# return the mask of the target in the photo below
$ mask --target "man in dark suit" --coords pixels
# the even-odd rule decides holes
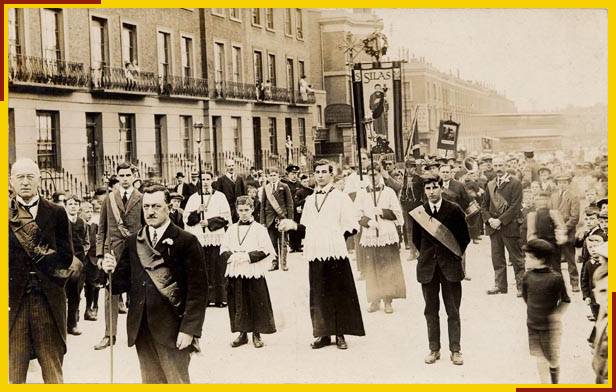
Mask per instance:
[[[464,211],[467,209],[470,202],[470,197],[463,184],[453,178],[452,168],[448,163],[439,167],[439,174],[443,182],[442,193],[443,198],[456,204]]]
[[[298,176],[300,169],[297,165],[291,164],[287,166],[286,170],[287,176],[280,181],[286,184],[289,188],[294,200],[294,205],[296,208],[298,204],[296,195],[302,187],[301,183],[299,180]],[[289,238],[289,244],[291,252],[296,252],[300,251],[301,245],[301,237],[299,233],[295,231],[292,231],[288,234]],[[295,210],[292,216],[296,223],[299,223],[299,216],[297,210]]]
[[[271,241],[281,260],[281,266],[284,271],[287,271],[286,259],[285,255],[280,253],[286,252],[284,241],[277,226],[279,221],[286,218],[293,219],[294,217],[293,197],[288,186],[280,180],[279,171],[275,166],[268,169],[268,184],[264,185],[261,200],[260,223],[266,227],[270,236]],[[277,270],[279,267],[278,259],[274,259],[270,271]]]
[[[192,183],[184,183],[184,176],[183,172],[177,172],[176,176],[177,184],[175,188],[174,187],[174,192],[179,194],[184,198],[181,200],[180,207],[182,209],[184,209],[187,201],[190,196],[198,190]],[[197,176],[198,178],[198,173]]]
[[[448,317],[449,348],[451,352],[450,358],[455,365],[463,365],[460,343],[460,320],[459,309],[461,301],[462,291],[461,281],[464,277],[464,271],[462,265],[462,256],[470,240],[470,236],[464,213],[457,205],[442,198],[442,180],[437,176],[427,176],[424,180],[424,189],[428,202],[415,208],[411,213],[413,224],[412,236],[413,242],[419,252],[417,268],[417,279],[422,285],[422,290],[425,302],[425,315],[427,323],[430,353],[424,360],[426,364],[432,364],[440,358],[439,290],[442,288],[443,301]]]
[[[143,212],[141,207],[142,195],[137,189],[133,188],[134,174],[130,165],[125,162],[117,166],[116,171],[119,184],[117,188],[108,194],[103,203],[101,209],[96,245],[96,254],[100,269],[104,254],[112,251],[117,255],[122,253],[126,238],[140,230],[143,225]],[[100,342],[94,347],[97,351],[115,343],[115,334],[117,330],[117,324],[120,296],[109,297],[109,289],[105,292],[105,335]],[[109,315],[109,300],[112,300],[112,309]]]
[[[411,259],[414,259],[413,255],[416,255],[416,249],[411,249],[412,237],[412,224],[409,212],[421,204],[424,197],[423,184],[423,180],[417,172],[418,168],[418,162],[412,159],[410,159],[405,162],[405,171],[402,188],[400,194],[400,201],[404,217],[404,229],[403,233],[406,247],[411,250]]]
[[[570,184],[572,177],[568,174],[562,174],[555,177],[557,189],[552,194],[550,202],[553,209],[557,209],[560,213],[565,223],[567,231],[567,242],[560,246],[561,259],[567,262],[570,281],[573,292],[580,292],[579,279],[579,274],[575,260],[575,245],[574,247],[576,229],[579,219],[579,208],[580,204],[579,200],[575,197],[571,191]]]
[[[413,222],[413,242],[419,251],[419,256],[417,260],[417,279],[420,283],[426,305],[424,312],[428,326],[428,336],[430,352],[423,361],[430,365],[440,358],[439,289],[443,289],[443,301],[447,315],[447,323],[449,335],[449,349],[451,353],[451,360],[456,366],[464,363],[460,349],[460,303],[462,299],[462,286],[461,282],[464,277],[464,270],[462,266],[462,256],[470,241],[470,236],[464,213],[457,204],[448,201],[442,197],[442,179],[437,176],[427,176],[424,180],[424,189],[428,201],[411,211],[411,215]]]
[[[489,295],[507,293],[507,267],[505,257],[505,247],[509,254],[509,260],[513,266],[515,276],[518,298],[522,295],[521,288],[522,278],[525,271],[524,256],[519,240],[520,236],[520,220],[523,191],[521,183],[506,172],[504,159],[498,157],[493,160],[493,167],[497,176],[488,183],[482,206],[482,215],[485,223],[486,233],[490,236],[492,261],[495,273],[495,287],[486,291]]]
[[[29,364],[34,354],[41,367],[44,383],[63,383],[62,358],[66,352],[66,298],[64,287],[73,255],[68,217],[64,209],[39,197],[40,172],[38,166],[30,159],[18,159],[11,168],[11,185],[15,192],[15,197],[10,200],[9,217],[9,379],[10,383],[25,383]]]
[[[228,159],[225,163],[226,169],[226,173],[218,178],[214,184],[212,185],[214,189],[223,193],[226,197],[231,210],[233,224],[239,220],[236,207],[236,198],[247,194],[246,186],[243,178],[234,172],[235,163],[233,159]]]
[[[103,269],[107,272],[114,271],[112,293],[131,292],[131,304],[127,318],[128,346],[136,345],[143,383],[190,383],[188,370],[191,352],[199,350],[198,343],[202,330],[207,302],[207,278],[201,245],[195,236],[175,226],[169,219],[169,193],[163,185],[153,185],[144,189],[143,208],[146,225],[139,232],[129,236],[121,254],[104,253]]]

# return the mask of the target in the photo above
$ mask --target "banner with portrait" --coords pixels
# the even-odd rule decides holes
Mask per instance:
[[[367,63],[355,64],[353,75],[353,87],[355,106],[356,126],[359,120],[358,137],[359,147],[367,147],[369,143],[382,145],[387,144],[395,153],[397,159],[402,161],[403,153],[402,130],[401,91],[401,62],[383,62],[381,63]],[[361,124],[369,123],[365,130]],[[362,134],[367,132],[372,134]]]
[[[438,149],[455,151],[457,150],[458,134],[460,124],[453,121],[440,121],[438,137],[437,144]]]

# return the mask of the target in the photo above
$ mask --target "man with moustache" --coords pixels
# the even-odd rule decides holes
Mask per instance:
[[[212,185],[214,189],[220,191],[226,196],[232,215],[232,222],[234,223],[239,220],[236,208],[236,198],[247,194],[246,185],[243,178],[235,173],[235,163],[233,159],[229,159],[225,161],[226,173],[218,178]]]
[[[495,273],[495,286],[487,291],[488,295],[500,294],[506,294],[508,290],[507,283],[507,266],[505,258],[505,248],[509,255],[509,259],[513,266],[515,277],[518,297],[522,296],[521,285],[524,272],[524,255],[519,241],[520,237],[520,222],[523,192],[521,183],[506,172],[504,158],[497,157],[493,161],[493,166],[496,174],[495,178],[488,182],[487,189],[482,206],[482,213],[483,219],[486,224],[486,232],[490,237],[492,262]]]
[[[105,253],[102,266],[106,273],[113,272],[111,293],[131,292],[131,304],[127,317],[128,346],[136,346],[141,370],[142,382],[147,384],[168,383],[190,383],[188,370],[191,352],[199,351],[198,339],[201,335],[207,301],[207,278],[202,250],[198,239],[193,235],[177,227],[169,220],[169,192],[163,185],[152,185],[144,189],[143,210],[146,226],[128,237],[121,254]]]
[[[8,297],[9,313],[8,323],[9,335],[9,383],[26,383],[30,359],[36,358],[41,368],[44,383],[63,383],[62,363],[66,348],[66,298],[64,287],[68,274],[68,269],[73,259],[69,221],[64,209],[47,201],[39,196],[40,171],[36,163],[29,159],[19,159],[12,164],[10,182],[16,196],[9,200],[9,226]]]

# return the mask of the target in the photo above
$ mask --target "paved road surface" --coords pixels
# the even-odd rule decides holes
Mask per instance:
[[[512,383],[538,383],[534,359],[529,356],[526,326],[526,308],[522,299],[516,298],[512,270],[509,266],[510,288],[508,295],[487,296],[484,291],[493,285],[493,273],[489,256],[489,238],[484,238],[479,245],[470,245],[467,256],[467,266],[473,281],[464,281],[461,311],[463,366],[455,366],[449,361],[445,311],[441,306],[442,359],[433,365],[424,365],[423,358],[428,353],[427,331],[423,311],[423,299],[420,286],[415,279],[415,261],[409,261],[407,252],[403,251],[403,265],[407,288],[407,299],[394,301],[394,314],[366,313],[365,282],[356,281],[366,332],[366,337],[346,337],[350,349],[343,351],[332,346],[318,350],[311,350],[312,333],[308,301],[308,264],[299,253],[289,254],[289,272],[273,272],[267,277],[278,333],[264,336],[265,347],[256,350],[251,344],[232,349],[229,344],[235,337],[230,331],[227,309],[208,308],[204,326],[203,353],[193,357],[190,370],[192,383]],[[573,302],[564,318],[561,357],[561,383],[593,383],[594,377],[591,365],[591,352],[586,339],[593,325],[586,319],[588,308],[583,303],[579,292],[571,296]],[[93,347],[103,335],[104,324],[102,311],[97,322],[80,321],[82,336],[68,336],[68,351],[64,362],[65,383],[101,383],[109,381],[109,351],[93,351]],[[118,342],[115,349],[115,382],[136,383],[141,382],[136,351],[126,345],[125,315],[120,315]],[[34,364],[29,374],[29,382],[42,382],[39,368]]]

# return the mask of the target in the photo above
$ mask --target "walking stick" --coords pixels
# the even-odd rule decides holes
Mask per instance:
[[[109,335],[110,343],[110,384],[113,384],[114,376],[113,378],[113,373],[114,365],[113,367],[114,359],[113,361],[114,355],[113,356],[114,346],[114,342],[113,340],[115,336],[113,329],[113,321],[112,323],[113,315],[113,307],[112,284],[112,272],[108,272],[109,284],[109,317],[108,317],[110,336]]]
[[[112,277],[113,271],[108,272],[109,290],[109,317],[106,319],[109,324],[109,331],[110,337],[109,335],[110,349],[110,384],[113,384],[114,376],[113,378],[113,373],[114,365],[113,367],[114,359],[114,340],[115,334],[113,330],[113,306],[112,283]],[[111,250],[111,255],[115,257],[113,250]]]

